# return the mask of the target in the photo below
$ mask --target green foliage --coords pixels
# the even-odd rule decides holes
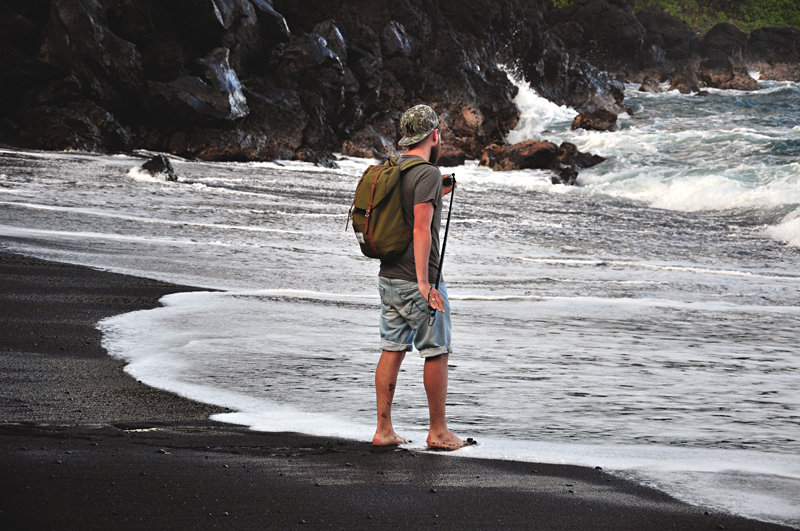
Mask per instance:
[[[738,27],[743,31],[748,32],[764,26],[790,26],[800,29],[800,3],[796,0],[629,0],[636,11],[648,4],[654,4],[683,21],[697,31],[705,32],[715,25],[721,22],[728,22]]]
[[[770,26],[788,26],[800,29],[800,1],[796,0],[628,0],[637,11],[650,3],[660,7],[666,12],[685,22],[696,31],[705,32],[718,23],[725,22],[733,24],[743,31],[748,32],[761,27]],[[552,0],[555,8],[562,8],[572,4],[574,0]]]

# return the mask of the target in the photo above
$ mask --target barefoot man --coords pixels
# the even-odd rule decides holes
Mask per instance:
[[[399,166],[417,156],[431,163],[418,165],[406,171],[401,178],[403,210],[406,222],[413,228],[413,240],[399,258],[381,261],[379,284],[381,299],[380,331],[383,351],[375,376],[378,422],[372,445],[402,444],[408,441],[394,432],[391,417],[391,409],[399,370],[406,353],[414,345],[424,359],[424,384],[429,405],[430,424],[427,444],[434,448],[456,450],[466,444],[447,428],[445,410],[448,382],[448,359],[451,352],[451,332],[450,309],[445,283],[441,282],[439,290],[433,288],[439,260],[439,232],[441,223],[443,196],[452,191],[452,187],[442,188],[442,174],[436,166],[441,146],[438,116],[430,106],[418,105],[405,112],[401,120],[402,138],[398,145],[408,147],[408,152],[398,160]],[[437,311],[435,322],[429,323],[428,304]]]

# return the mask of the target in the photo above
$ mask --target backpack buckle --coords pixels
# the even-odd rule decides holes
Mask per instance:
[[[365,212],[365,218],[369,218],[370,216],[371,209],[367,209]]]

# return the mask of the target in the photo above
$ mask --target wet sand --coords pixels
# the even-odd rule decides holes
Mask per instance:
[[[456,458],[440,454],[373,448],[368,441],[339,440],[288,433],[264,433],[208,420],[208,416],[223,410],[145,386],[123,372],[124,363],[111,358],[100,345],[101,336],[94,324],[103,317],[157,306],[162,295],[195,289],[0,252],[0,518],[5,529],[267,529],[453,529],[774,530],[790,528],[746,519],[682,503],[658,491],[616,478],[602,470],[584,467]]]

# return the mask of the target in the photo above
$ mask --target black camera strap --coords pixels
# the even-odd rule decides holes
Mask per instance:
[[[456,185],[455,175],[453,172],[449,177],[452,181],[453,188],[450,193],[451,197],[449,207],[444,238],[443,240],[434,288],[438,291],[440,283],[442,267],[444,259],[448,234],[453,206],[454,193]],[[436,317],[436,310],[429,305],[428,309],[430,313],[429,321],[429,325],[432,325]]]

